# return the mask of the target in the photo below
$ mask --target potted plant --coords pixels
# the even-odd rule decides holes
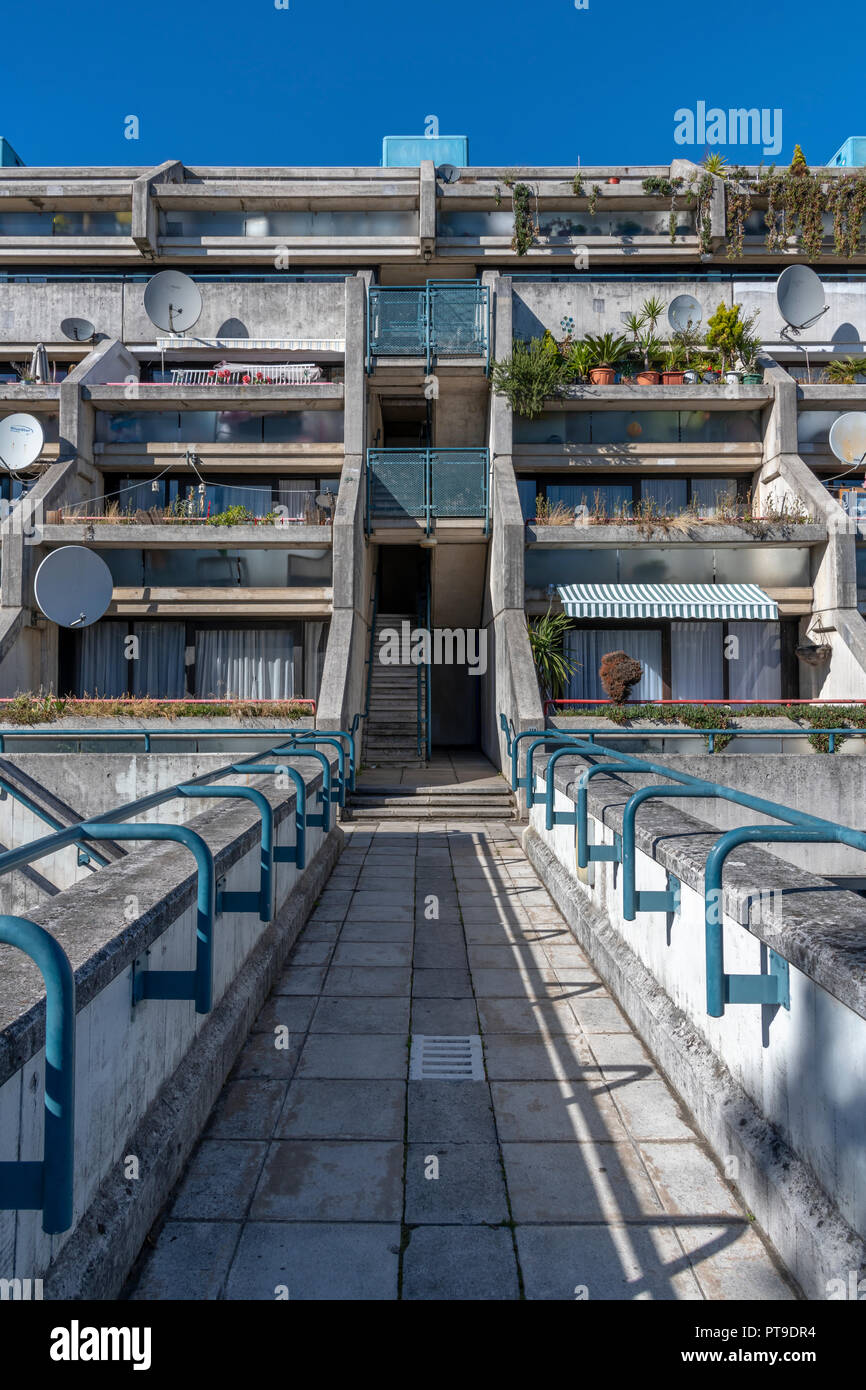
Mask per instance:
[[[684,349],[679,343],[672,341],[664,354],[661,377],[663,385],[676,385],[683,384],[685,379],[685,367],[686,357]]]
[[[544,616],[530,619],[527,624],[529,640],[542,698],[554,699],[559,697],[577,667],[563,652],[563,635],[570,626],[570,620],[564,612],[553,613],[550,608]]]
[[[849,355],[844,358],[835,360],[830,363],[826,373],[828,382],[832,384],[839,384],[852,385],[856,383],[857,377],[866,374],[866,357],[854,357]]]
[[[749,385],[761,385],[763,380],[763,374],[758,368],[758,357],[761,347],[761,336],[747,332],[742,335],[740,346],[740,359],[744,368],[743,383]]]
[[[591,365],[589,371],[590,382],[595,385],[609,385],[613,383],[618,365],[628,357],[630,350],[630,344],[625,336],[616,337],[609,332],[598,336],[588,335],[586,341],[589,346]]]
[[[734,303],[729,309],[722,302],[708,321],[706,344],[717,351],[720,357],[725,380],[729,382],[739,382],[742,374],[737,370],[736,363],[741,359],[744,347],[748,348],[748,341],[752,336],[759,313],[755,312],[746,319],[742,319],[740,305]]]
[[[574,381],[582,383],[586,381],[593,365],[593,352],[588,340],[584,339],[572,343],[565,358],[566,369]]]
[[[599,677],[602,685],[611,702],[617,705],[624,704],[628,701],[632,688],[642,680],[643,669],[640,663],[621,650],[604,653],[599,670]]]

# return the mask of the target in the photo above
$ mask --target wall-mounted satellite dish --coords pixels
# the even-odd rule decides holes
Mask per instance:
[[[848,412],[838,417],[834,422],[829,433],[830,448],[840,462],[855,467],[863,463],[866,458],[866,412]]]
[[[689,327],[696,328],[702,322],[702,310],[699,302],[693,295],[683,294],[674,298],[669,307],[668,314],[668,320],[671,327],[677,332],[687,331]]]
[[[803,265],[790,265],[782,272],[776,284],[776,298],[779,311],[787,324],[781,331],[780,337],[796,348],[802,345],[792,343],[792,335],[797,338],[801,332],[815,324],[829,308],[825,298],[822,282],[814,271]],[[811,382],[811,371],[807,344],[803,344],[801,349],[806,355],[807,382]]]
[[[458,167],[451,164],[443,164],[437,168],[437,175],[441,181],[447,184],[452,184],[460,181],[461,173]]]
[[[63,320],[60,325],[61,331],[68,339],[77,342],[92,341],[96,335],[96,329],[88,319],[72,317]]]
[[[98,554],[84,547],[71,545],[62,547],[48,554],[38,567],[34,583],[36,601],[40,610],[49,620],[64,628],[85,627],[99,620],[106,611],[111,601],[113,586],[112,576],[108,566]]]
[[[12,414],[0,420],[0,461],[11,473],[16,473],[32,464],[40,455],[44,442],[44,433],[41,425],[35,417],[27,414]]]
[[[788,327],[796,335],[814,324],[829,308],[826,302],[822,282],[814,271],[803,265],[790,265],[782,272],[777,282],[776,289],[777,306]],[[785,329],[781,336],[787,335]]]
[[[197,285],[187,276],[180,271],[168,270],[157,274],[150,279],[144,291],[144,307],[149,318],[156,326],[173,334],[184,332],[196,324],[202,312],[202,297]]]

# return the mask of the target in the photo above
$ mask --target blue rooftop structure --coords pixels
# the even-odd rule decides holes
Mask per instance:
[[[853,136],[847,138],[838,151],[827,162],[828,166],[835,167],[861,167],[866,166],[866,136]]]
[[[24,162],[17,153],[9,142],[4,137],[0,137],[0,167],[24,167]]]
[[[387,136],[383,138],[383,150],[382,161],[383,167],[417,167],[423,160],[432,160],[438,166],[446,163],[465,168],[469,161],[469,144],[467,136],[437,136],[413,135],[409,136]]]

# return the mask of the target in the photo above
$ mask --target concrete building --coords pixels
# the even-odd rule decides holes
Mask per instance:
[[[436,745],[477,746],[501,762],[499,713],[528,728],[541,716],[525,618],[561,606],[573,621],[565,642],[576,668],[566,695],[591,701],[603,695],[595,673],[603,651],[626,646],[645,669],[637,699],[866,698],[865,532],[856,493],[827,486],[842,470],[826,443],[833,418],[864,403],[866,386],[804,383],[801,350],[782,337],[774,281],[796,254],[767,252],[759,199],[745,222],[742,259],[728,259],[723,181],[690,164],[575,170],[466,168],[450,183],[433,166],[334,169],[192,168],[170,160],[154,169],[0,169],[0,412],[38,415],[47,441],[33,481],[3,475],[0,696],[39,688],[79,694],[317,699],[321,726],[342,727],[366,711],[366,761],[422,761]],[[760,313],[758,383],[575,385],[546,402],[538,418],[520,417],[490,386],[490,361],[509,358],[514,339],[624,333],[623,318],[653,296],[666,307],[681,293],[700,302],[704,325],[719,303]],[[32,580],[45,554],[69,543],[95,549],[110,566],[115,592],[104,619],[80,632],[59,629],[38,612]],[[866,338],[864,256],[837,257],[830,239],[821,267],[830,309],[810,335],[812,367]],[[376,666],[368,660],[384,628],[483,632],[485,659]],[[204,307],[186,335],[158,330],[144,311],[144,289],[155,272],[175,268],[197,281]],[[38,344],[49,358],[49,381],[26,379]],[[805,644],[829,650],[816,665],[796,655]],[[700,191],[671,201],[671,180]]]

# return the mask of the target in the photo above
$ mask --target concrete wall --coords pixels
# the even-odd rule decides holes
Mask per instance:
[[[524,616],[524,526],[511,455],[512,411],[507,399],[501,395],[491,396],[490,431],[491,473],[490,477],[491,523],[483,613],[483,622],[487,632],[488,666],[481,694],[481,740],[483,750],[497,768],[507,766],[507,738],[500,725],[500,714],[505,713],[513,733],[535,727],[543,727],[543,712]],[[510,353],[512,337],[512,299],[510,278],[484,277],[491,287],[494,319],[494,355],[501,359]]]
[[[82,283],[12,284],[3,286],[3,307],[0,311],[0,343],[62,343],[66,340],[60,325],[69,317],[87,318],[101,337],[135,343],[152,343],[158,333],[142,307],[145,283]],[[345,293],[343,283],[294,282],[257,284],[240,281],[232,284],[202,284],[203,311],[195,330],[199,337],[227,337],[280,338],[296,337],[343,338]]]
[[[545,831],[543,809],[535,806],[523,843],[581,945],[689,1108],[741,1195],[809,1299],[827,1298],[829,1281],[866,1266],[866,991],[866,903],[851,893],[827,891],[827,884],[753,847],[741,847],[726,865],[723,926],[726,971],[761,974],[769,946],[790,962],[791,1008],[728,1004],[722,1019],[707,1015],[703,883],[708,840],[706,824],[670,806],[651,803],[638,814],[637,887],[663,890],[669,871],[683,884],[678,914],[639,914],[636,922],[625,922],[621,908],[621,866],[603,862],[576,869],[574,826]],[[590,795],[589,842],[612,843],[630,787],[610,778],[595,778]],[[572,771],[557,778],[556,806],[573,811]]]
[[[620,313],[638,311],[643,300],[655,296],[667,305],[679,294],[693,295],[701,305],[704,326],[721,301],[727,306],[739,303],[745,316],[757,309],[761,315],[756,329],[763,334],[766,342],[777,343],[783,323],[775,302],[775,273],[768,272],[766,281],[736,280],[726,283],[691,280],[581,280],[552,283],[515,281],[514,336],[521,338],[541,337],[546,329],[559,339],[563,336],[561,320],[568,315],[574,319],[576,336],[609,332],[619,334],[624,331]],[[807,335],[812,342],[835,342],[848,345],[866,339],[866,280],[846,284],[826,282],[824,287],[829,311]]]
[[[122,861],[69,888],[33,916],[61,943],[75,969],[77,989],[75,1208],[73,1229],[56,1237],[42,1233],[40,1213],[0,1211],[0,1267],[6,1277],[45,1278],[47,1298],[116,1298],[146,1234],[178,1178],[222,1084],[342,845],[341,830],[307,829],[307,869],[301,874],[292,863],[277,865],[277,914],[269,926],[254,913],[226,912],[215,919],[214,1008],[208,1015],[195,1015],[191,1001],[146,1001],[131,1008],[131,965],[149,951],[148,968],[189,969],[193,963],[196,923],[194,862],[186,848],[171,844],[132,850]],[[3,945],[0,949],[0,1160],[33,1159],[41,1154],[44,1000],[39,974],[23,954]],[[259,816],[253,807],[213,805],[190,822],[216,856],[216,873],[230,891],[256,890],[259,878]],[[279,790],[273,777],[261,776],[255,780],[275,808],[277,844],[294,844],[294,791]],[[314,811],[322,781],[320,772],[306,785],[307,809]],[[130,1180],[124,1160],[130,1155],[138,1159],[138,1179]]]

